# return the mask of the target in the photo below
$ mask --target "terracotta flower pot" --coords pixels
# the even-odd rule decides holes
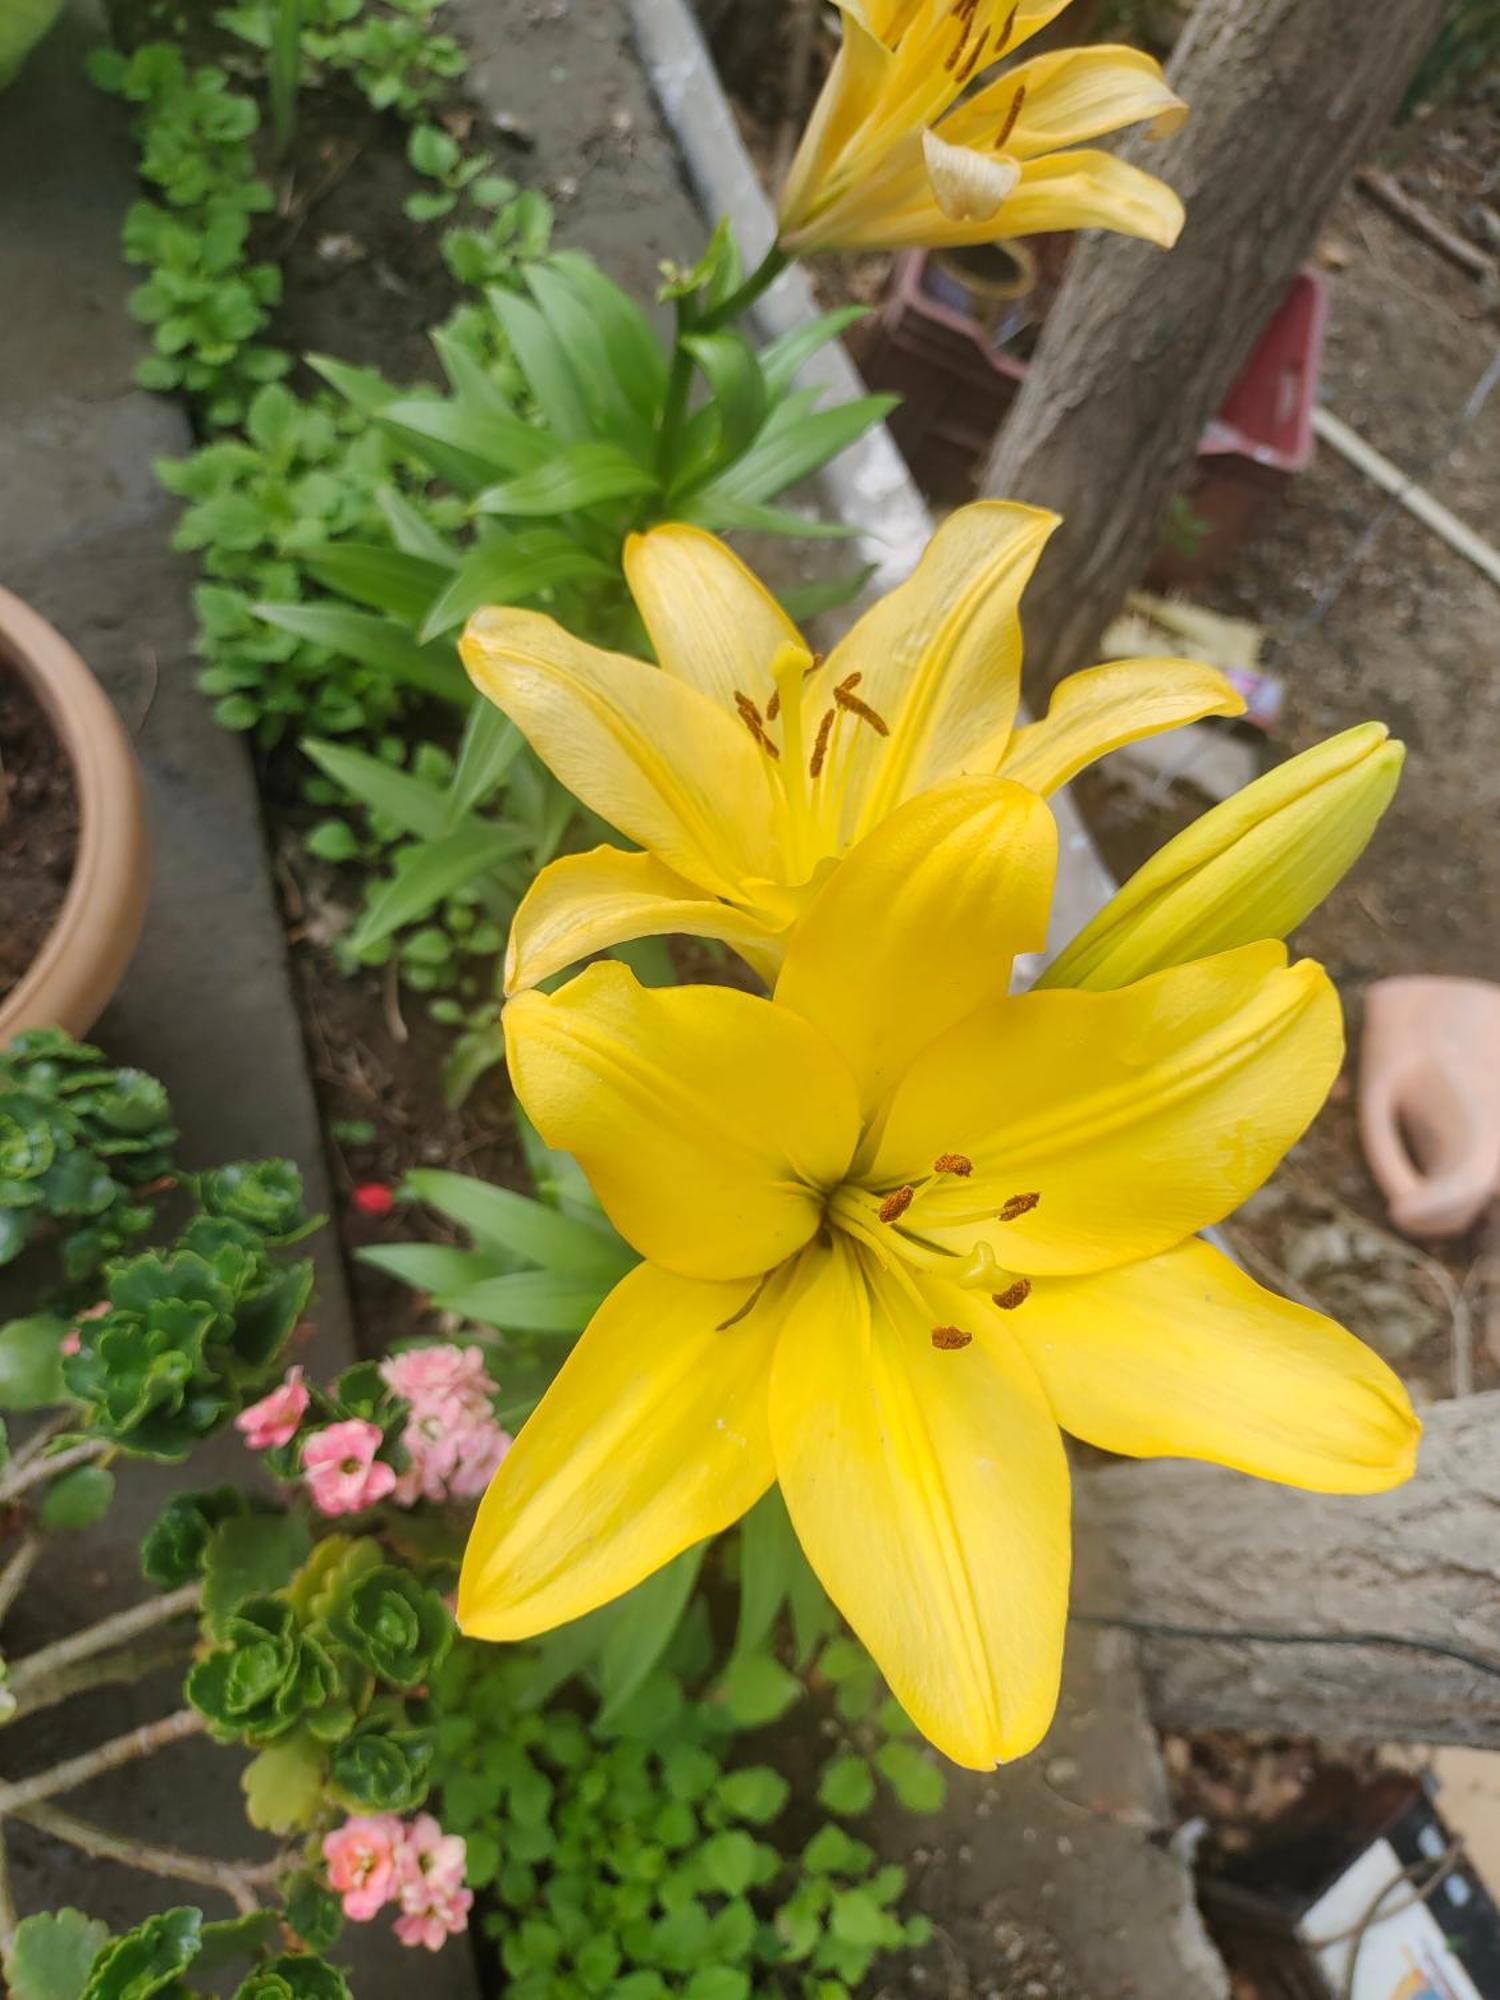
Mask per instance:
[[[1444,976],[1404,976],[1378,981],[1368,989],[1360,1071],[1359,1124],[1366,1159],[1386,1196],[1393,1224],[1407,1234],[1438,1237],[1463,1234],[1500,1192],[1500,985],[1478,979]]]
[[[19,674],[45,715],[68,758],[77,797],[79,823],[74,863],[62,907],[31,966],[0,1003],[0,1045],[25,1028],[55,1025],[81,1036],[92,1026],[120,982],[143,924],[149,881],[149,845],[143,795],[133,750],[119,717],[83,660],[55,629],[14,595],[0,588],[0,657]]]

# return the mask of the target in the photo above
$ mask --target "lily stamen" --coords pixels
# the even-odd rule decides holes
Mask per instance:
[[[933,1172],[939,1174],[950,1174],[962,1178],[969,1178],[973,1172],[973,1161],[961,1153],[951,1152],[938,1155],[933,1164]]]
[[[1018,86],[994,143],[996,151],[1002,150],[1014,130],[1022,109],[1026,95],[1026,87],[1024,83]]]
[[[998,1212],[998,1219],[1003,1222],[1010,1222],[1034,1210],[1038,1205],[1041,1198],[1039,1192],[1029,1192],[1015,1195],[1007,1199]]]
[[[815,780],[821,775],[827,755],[830,735],[837,715],[837,708],[829,708],[821,718],[809,764],[809,776]]]
[[[933,1347],[941,1351],[958,1351],[971,1344],[974,1336],[964,1329],[954,1326],[935,1326],[931,1332],[931,1340]]]
[[[853,693],[853,689],[863,677],[861,672],[854,672],[834,687],[834,700],[839,707],[869,724],[882,737],[888,737],[890,733],[888,724],[875,710]]]
[[[773,761],[780,761],[780,748],[768,735],[759,709],[754,701],[738,690],[734,690],[734,700],[737,711],[757,743]]]
[[[1003,1291],[992,1294],[992,1301],[998,1308],[1008,1311],[1016,1309],[1029,1297],[1032,1289],[1030,1280],[1023,1277],[1018,1279]]]
[[[904,1185],[891,1193],[881,1202],[878,1212],[881,1223],[892,1224],[900,1218],[911,1205],[915,1195],[915,1188],[910,1185]]]
[[[990,32],[987,27],[981,34],[972,51],[956,75],[956,80],[959,85],[965,84],[974,73],[980,62]]]

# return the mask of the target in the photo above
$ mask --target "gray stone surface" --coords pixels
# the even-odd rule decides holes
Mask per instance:
[[[99,675],[129,725],[143,765],[153,821],[156,859],[146,931],[121,990],[94,1033],[112,1055],[156,1072],[170,1088],[189,1165],[282,1153],[302,1167],[313,1206],[328,1207],[328,1179],[246,745],[220,730],[192,684],[190,564],[166,550],[175,506],[153,481],[152,458],[187,450],[191,441],[181,409],[131,386],[142,341],[125,308],[134,276],[119,262],[119,225],[136,188],[124,111],[85,81],[82,57],[99,32],[89,8],[77,3],[0,104],[0,578],[54,622]],[[116,1506],[101,1528],[53,1547],[5,1631],[15,1653],[139,1598],[138,1536],[173,1489],[243,1475],[246,1457],[235,1439],[222,1439],[183,1470],[129,1467]],[[233,1857],[264,1846],[244,1825],[234,1754],[193,1741],[97,1783],[63,1803],[139,1838]],[[22,1913],[71,1901],[118,1926],[194,1895],[11,1828],[15,1894]],[[0,1771],[9,1778],[46,1765],[178,1705],[172,1677],[70,1703],[0,1736]],[[342,1269],[331,1231],[318,1244],[320,1302],[313,1365],[335,1369],[354,1355]],[[409,1994],[415,1963],[378,1925],[350,1934],[359,2000]],[[470,1956],[458,1945],[419,1968],[425,1989],[457,2000],[476,1991]],[[0,1311],[20,1309],[25,1298],[12,1274]],[[204,1894],[210,1915],[228,1914],[221,1898]]]

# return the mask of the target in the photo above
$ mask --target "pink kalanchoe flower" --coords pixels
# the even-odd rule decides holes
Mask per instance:
[[[242,1432],[249,1449],[262,1450],[286,1445],[295,1434],[308,1407],[310,1394],[304,1384],[302,1366],[293,1366],[288,1371],[282,1383],[257,1402],[245,1408],[235,1419],[235,1427]]]
[[[463,1884],[467,1846],[460,1836],[444,1834],[434,1816],[419,1814],[408,1828],[397,1866],[397,1889],[402,1911],[394,1927],[402,1944],[437,1951],[449,1937],[464,1931],[474,1895]]]
[[[410,1947],[422,1946],[432,1952],[441,1949],[449,1936],[461,1934],[467,1928],[468,1914],[473,1902],[472,1891],[462,1889],[419,1912],[408,1912],[398,1918],[394,1926],[395,1934],[402,1943]]]
[[[376,1424],[352,1418],[314,1433],[302,1447],[302,1468],[313,1502],[323,1514],[331,1516],[358,1512],[390,1494],[396,1483],[395,1469],[375,1456],[384,1435]]]
[[[81,1329],[77,1326],[72,1326],[63,1336],[59,1344],[59,1353],[65,1357],[77,1354],[81,1347]]]
[[[447,1342],[404,1350],[381,1364],[382,1379],[411,1406],[401,1440],[410,1462],[400,1477],[393,1497],[404,1506],[422,1499],[438,1502],[455,1497],[472,1497],[482,1493],[512,1441],[494,1418],[493,1399],[498,1390],[478,1350]]]
[[[381,1363],[380,1374],[393,1391],[415,1405],[451,1397],[482,1404],[486,1414],[497,1386],[488,1375],[482,1353],[476,1348],[450,1343],[438,1343],[401,1350]]]
[[[322,1850],[330,1888],[342,1897],[344,1914],[353,1921],[368,1921],[387,1903],[397,1896],[399,1868],[407,1830],[394,1814],[352,1816],[340,1827],[324,1836]]]

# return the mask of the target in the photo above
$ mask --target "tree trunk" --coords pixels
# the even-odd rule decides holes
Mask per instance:
[[[1182,132],[1156,146],[1133,140],[1126,153],[1171,183],[1185,200],[1188,222],[1173,252],[1105,234],[1080,238],[1029,375],[999,439],[983,482],[986,493],[1053,506],[1066,517],[1025,599],[1028,696],[1038,709],[1060,675],[1092,658],[1099,634],[1145,567],[1168,503],[1184,484],[1196,443],[1308,252],[1344,181],[1387,124],[1445,9],[1444,0],[1199,0],[1171,65],[1172,82],[1192,108]]]
[[[1080,1540],[1104,1543],[1116,1560],[1115,1597],[1106,1603],[1078,1601],[1081,1614],[1118,1614],[1120,1622],[1217,1631],[1276,1631],[1280,1640],[1222,1642],[1142,1633],[1142,1656],[1153,1715],[1161,1725],[1319,1734],[1330,1738],[1446,1742],[1500,1749],[1500,1391],[1437,1405],[1428,1413],[1418,1472],[1408,1485],[1374,1497],[1329,1498],[1267,1485],[1219,1469],[1173,1461],[1121,1464],[1079,1477]],[[1388,1642],[1416,1638],[1478,1657],[1485,1665]],[[1344,1634],[1338,1643],[1303,1643],[1307,1634]]]

